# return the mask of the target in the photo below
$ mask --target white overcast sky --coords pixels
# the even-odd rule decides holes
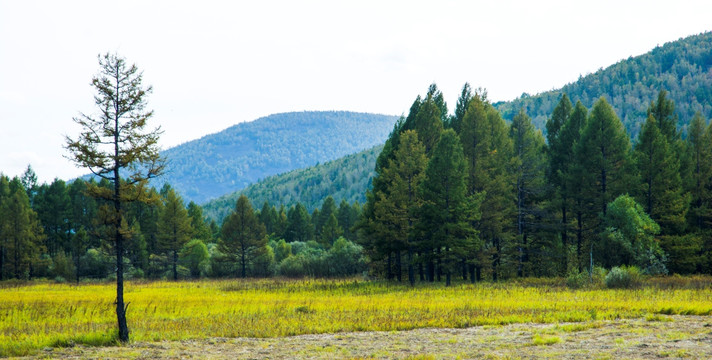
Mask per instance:
[[[556,88],[627,57],[643,54],[658,45],[712,29],[712,1],[363,1],[36,1],[0,1],[0,172],[10,176],[20,175],[30,163],[41,181],[49,182],[56,177],[66,180],[87,172],[64,159],[64,136],[79,133],[71,119],[80,112],[94,113],[91,79],[98,69],[97,54],[114,51],[144,71],[144,82],[155,87],[148,101],[155,113],[153,124],[163,127],[162,148],[166,148],[221,130],[231,125],[275,113],[308,110],[343,110],[400,115],[407,111],[414,98],[434,82],[443,90],[451,110],[464,83],[486,88],[492,101],[514,99],[524,92],[532,94]]]

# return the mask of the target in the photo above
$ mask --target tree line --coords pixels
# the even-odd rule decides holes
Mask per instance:
[[[473,282],[487,276],[493,279],[530,276],[558,276],[579,273],[594,266],[611,267],[621,265],[637,266],[649,274],[686,273],[712,273],[712,129],[698,112],[690,122],[684,140],[678,126],[675,105],[663,89],[649,105],[644,125],[633,143],[611,105],[602,96],[589,110],[579,101],[574,105],[566,94],[562,95],[546,123],[546,136],[532,124],[531,118],[521,110],[508,125],[488,99],[485,91],[464,86],[453,113],[449,114],[442,94],[433,83],[424,97],[417,96],[407,116],[398,120],[377,161],[376,172],[359,227],[362,231],[362,242],[376,269],[389,278],[429,281],[445,279],[448,284],[456,273]]]
[[[206,219],[200,206],[191,201],[186,206],[182,198],[168,183],[159,190],[152,188],[147,191],[148,202],[135,202],[125,206],[122,230],[125,240],[123,253],[126,277],[131,278],[159,278],[176,279],[204,277],[234,277],[282,275],[287,276],[338,276],[355,274],[365,270],[366,263],[360,246],[356,244],[356,233],[351,230],[360,216],[360,204],[342,201],[338,206],[330,196],[310,214],[300,202],[290,208],[276,207],[265,202],[260,210],[255,211],[244,195],[222,224]],[[107,226],[102,222],[100,209],[107,201],[90,196],[88,189],[92,187],[111,189],[111,182],[77,179],[69,183],[56,178],[51,184],[38,184],[33,168],[29,167],[21,177],[10,178],[0,174],[0,280],[46,278],[68,281],[114,277],[113,266],[116,256],[106,234]]]

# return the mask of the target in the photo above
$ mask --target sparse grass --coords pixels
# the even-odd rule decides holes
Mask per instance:
[[[214,337],[272,337],[305,334],[376,330],[387,331],[421,328],[459,328],[480,325],[501,325],[519,323],[587,322],[579,331],[574,324],[561,326],[564,332],[582,331],[596,323],[589,320],[651,317],[651,321],[658,314],[712,315],[712,289],[699,287],[688,289],[647,287],[631,290],[582,289],[572,290],[543,282],[458,284],[449,288],[439,284],[421,284],[414,287],[381,281],[345,280],[298,280],[266,279],[262,280],[209,280],[186,282],[131,282],[126,284],[125,299],[129,303],[128,318],[132,341],[143,341],[199,339]],[[116,344],[113,284],[83,284],[78,286],[43,282],[0,285],[0,356],[19,356],[31,354],[45,347],[61,347],[81,344],[93,346]]]
[[[535,334],[532,339],[532,345],[536,346],[547,345],[552,345],[558,343],[562,341],[560,337],[556,336],[543,335]]]

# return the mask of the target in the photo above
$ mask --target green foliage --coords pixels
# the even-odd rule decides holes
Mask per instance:
[[[308,211],[318,208],[328,196],[332,196],[335,202],[346,201],[350,203],[364,203],[366,199],[365,194],[375,173],[374,169],[377,157],[383,147],[381,145],[322,164],[269,177],[248,186],[243,190],[225,195],[210,201],[203,205],[203,210],[207,218],[220,223],[234,207],[238,196],[244,193],[252,202],[253,206],[261,206],[266,201],[277,206],[282,205],[288,208],[300,203],[305,206]]]
[[[660,231],[660,226],[646,214],[641,205],[628,195],[621,195],[608,205],[608,209],[603,222],[605,230],[602,236],[602,242],[598,248],[598,257],[606,267],[625,265],[634,265],[642,268],[647,272],[654,274],[667,273],[663,261],[666,256],[655,237]]]
[[[571,99],[578,99],[587,107],[591,108],[600,96],[605,96],[615,110],[631,138],[635,138],[647,116],[648,105],[659,96],[661,87],[668,90],[671,99],[676,105],[677,121],[674,125],[684,134],[687,126],[697,111],[707,118],[712,118],[712,79],[709,75],[709,71],[712,66],[712,33],[708,32],[664,44],[643,55],[628,58],[608,67],[582,77],[560,89],[546,92],[533,96],[524,96],[509,102],[503,102],[495,104],[505,119],[512,119],[520,109],[524,109],[533,119],[534,124],[541,129],[556,106],[562,93],[566,93]]]
[[[480,207],[483,211],[476,227],[484,244],[485,251],[478,254],[476,266],[489,268],[495,281],[502,273],[502,259],[507,256],[504,251],[513,238],[511,223],[514,213],[512,168],[513,164],[513,141],[508,135],[508,128],[498,111],[491,106],[484,93],[477,93],[471,99],[462,121],[459,137],[462,145],[467,167],[467,195],[483,194]]]
[[[551,257],[552,253],[545,250],[556,246],[550,242],[551,234],[542,232],[543,224],[548,221],[546,212],[543,207],[543,202],[547,192],[547,185],[545,175],[547,160],[545,156],[545,145],[544,138],[539,130],[535,129],[529,117],[522,111],[515,117],[510,125],[509,134],[513,141],[514,155],[514,190],[516,198],[516,228],[517,237],[514,245],[518,254],[517,273],[519,277],[534,275],[532,263],[556,263],[557,259]]]
[[[154,187],[159,188],[165,183],[170,183],[187,200],[201,204],[239,189],[244,189],[261,179],[340,158],[383,143],[396,118],[392,116],[338,111],[322,112],[299,112],[276,114],[248,122],[240,123],[217,133],[168,149],[161,153],[169,160],[166,176],[151,182]],[[246,195],[260,206],[266,198],[259,198],[253,192]],[[289,206],[299,200],[285,198],[281,193],[277,199],[284,200],[284,204]],[[298,201],[320,203],[322,197],[308,201]],[[337,201],[344,197],[332,193]],[[269,198],[271,204],[281,203]],[[341,180],[330,177],[329,182]],[[229,207],[234,207],[234,201]],[[218,219],[209,214],[212,219]],[[374,169],[370,166],[367,171]]]
[[[430,257],[434,257],[443,262],[443,267],[447,274],[453,273],[456,260],[471,256],[483,246],[472,224],[480,216],[479,209],[480,198],[473,199],[467,196],[466,179],[466,164],[458,135],[451,129],[447,129],[443,133],[436,147],[425,171],[425,178],[420,186],[423,204],[420,211],[418,227],[423,240],[418,246]]]
[[[50,276],[56,277],[60,277],[66,280],[69,279],[73,279],[75,276],[75,272],[76,270],[70,258],[62,251],[57,253],[52,259],[52,263],[49,268]]]
[[[608,273],[605,278],[606,287],[611,288],[621,288],[626,289],[640,286],[641,280],[640,270],[634,266],[629,267],[623,266],[621,267],[613,267]]]
[[[191,225],[191,220],[180,196],[179,197],[171,187],[165,193],[162,206],[160,211],[159,220],[157,225],[158,231],[157,235],[159,248],[170,258],[173,270],[173,279],[177,280],[178,276],[177,269],[179,253],[183,247],[189,240],[194,231]]]
[[[257,218],[247,197],[242,195],[238,200],[235,210],[228,217],[223,224],[221,230],[221,242],[219,243],[221,252],[237,260],[240,265],[241,270],[240,274],[243,278],[247,276],[247,268],[249,263],[262,254],[267,243],[265,228],[263,224]]]
[[[208,248],[202,240],[198,239],[193,239],[184,245],[179,253],[181,265],[189,269],[191,277],[195,278],[198,277],[204,277],[208,275],[209,265],[209,253]]]
[[[363,251],[362,247],[351,242],[342,237],[336,240],[331,248],[325,252],[318,244],[292,243],[294,252],[294,255],[284,258],[278,265],[277,273],[282,276],[291,277],[302,277],[306,276],[315,277],[337,277],[358,274],[366,270],[366,260],[363,256]]]

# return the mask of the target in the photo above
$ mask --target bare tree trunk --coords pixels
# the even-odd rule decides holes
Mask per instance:
[[[121,224],[120,180],[118,164],[116,164],[114,170],[114,199],[113,199],[115,214],[114,222],[115,230],[116,264],[117,286],[116,309],[119,338],[120,342],[125,343],[129,341],[129,330],[127,325],[126,314],[127,307],[124,303],[123,288],[123,237],[120,230]],[[116,125],[115,146],[116,156],[118,159],[118,119]]]

